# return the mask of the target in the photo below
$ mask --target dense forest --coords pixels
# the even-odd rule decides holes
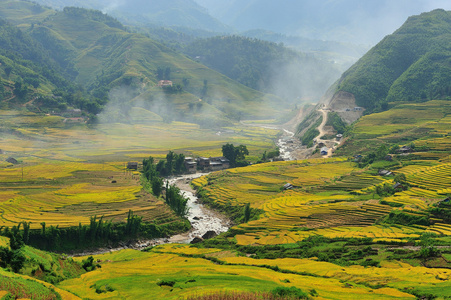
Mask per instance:
[[[337,90],[350,92],[355,95],[357,105],[367,108],[367,112],[386,110],[390,102],[405,101],[424,101],[434,99],[446,99],[451,98],[451,67],[450,63],[451,53],[449,48],[451,28],[451,13],[443,10],[437,10],[410,17],[403,26],[391,35],[385,38],[347,71],[343,75],[339,81]]]

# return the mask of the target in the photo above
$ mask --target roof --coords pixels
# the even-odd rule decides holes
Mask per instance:
[[[399,187],[402,187],[402,184],[398,182],[397,183],[393,185],[393,189],[395,189]]]
[[[287,183],[282,187],[286,190],[286,189],[290,189],[293,188],[293,185],[289,183]]]
[[[329,148],[327,147],[322,147],[321,150],[321,152],[328,152],[329,150]]]
[[[17,164],[18,162],[15,158],[11,157],[10,157],[6,159],[6,161],[13,164]]]

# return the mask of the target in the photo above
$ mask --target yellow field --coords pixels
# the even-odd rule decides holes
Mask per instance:
[[[415,284],[423,285],[441,283],[437,276],[449,277],[451,273],[447,270],[437,270],[430,272],[425,268],[416,268],[406,264],[397,266],[397,272],[393,273],[393,268],[366,268],[350,267],[344,268],[328,263],[305,259],[256,260],[251,258],[230,256],[221,256],[219,259],[232,265],[218,265],[205,259],[180,256],[193,253],[189,246],[168,245],[157,247],[149,253],[145,253],[129,250],[94,256],[102,262],[102,269],[85,274],[81,278],[64,281],[59,286],[72,292],[83,298],[98,299],[109,299],[121,296],[128,299],[148,298],[157,299],[181,299],[189,295],[199,295],[219,290],[266,291],[278,286],[294,286],[307,291],[315,289],[321,299],[415,299],[413,295],[402,292],[398,288]],[[116,290],[106,294],[96,294],[92,286],[107,284]],[[263,265],[277,266],[281,269],[312,274],[312,276],[278,272],[259,266]],[[381,288],[370,288],[360,284],[364,280],[373,284],[384,283],[389,286]],[[162,280],[175,280],[174,288],[156,285]],[[414,279],[408,274],[415,274]],[[144,283],[147,289],[141,288]],[[176,248],[179,255],[174,253]]]
[[[413,295],[403,292],[402,288],[437,286],[449,287],[451,271],[447,269],[434,269],[412,266],[406,263],[395,261],[384,261],[380,267],[368,267],[356,266],[344,267],[311,259],[284,258],[280,259],[255,259],[248,257],[241,257],[216,249],[199,249],[184,245],[164,245],[153,248],[149,253],[126,250],[109,254],[98,255],[94,258],[101,261],[102,268],[84,275],[80,278],[64,281],[59,286],[83,298],[98,299],[109,299],[121,296],[127,299],[134,299],[149,297],[153,299],[181,299],[190,295],[200,295],[220,290],[267,291],[277,286],[294,286],[305,291],[315,290],[318,294],[317,299],[416,299]],[[186,256],[194,254],[213,254],[223,253],[216,258],[227,265],[218,265],[206,259]],[[115,290],[106,294],[96,294],[92,286],[109,285]],[[163,280],[175,282],[173,287],[156,285]],[[277,267],[279,271],[268,269],[268,267]],[[146,289],[140,287],[145,283]]]
[[[273,147],[273,141],[278,131],[256,127],[228,128],[223,132],[200,128],[199,125],[179,122],[165,123],[151,116],[143,116],[139,109],[135,113],[137,119],[134,124],[121,124],[117,123],[98,125],[94,130],[82,125],[68,127],[63,122],[64,118],[58,117],[40,116],[30,113],[7,111],[0,111],[0,120],[3,126],[10,128],[11,132],[0,137],[0,148],[4,153],[0,155],[0,226],[12,226],[22,221],[31,222],[31,228],[39,228],[42,221],[49,225],[64,227],[88,223],[91,216],[98,215],[116,221],[123,221],[129,209],[148,220],[169,220],[175,216],[162,201],[141,193],[140,177],[139,173],[124,172],[127,161],[141,161],[151,155],[156,158],[164,158],[169,150],[184,153],[188,156],[197,155],[207,156],[220,155],[222,145],[226,143],[245,144],[254,156],[261,156],[260,152]],[[7,157],[14,157],[20,163],[16,165],[5,162]],[[143,122],[146,117],[152,117],[150,122]]]
[[[237,232],[235,239],[239,245],[270,245],[293,243],[315,235],[319,235],[331,238],[361,238],[368,237],[381,241],[388,241],[404,243],[410,238],[418,238],[422,232],[429,231],[450,236],[449,229],[437,226],[429,228],[394,227],[374,226],[376,222],[388,215],[394,208],[380,204],[378,200],[373,198],[376,185],[393,184],[391,179],[366,174],[363,170],[356,169],[353,163],[338,159],[305,161],[281,162],[262,164],[215,173],[195,180],[192,185],[203,190],[209,199],[218,203],[244,206],[247,202],[253,207],[264,211],[259,218],[233,227]],[[393,203],[397,203],[410,213],[428,208],[440,198],[437,189],[448,185],[451,171],[450,164],[446,163],[431,167],[419,166],[408,166],[397,171],[408,175],[408,179],[414,186],[407,191],[399,192],[383,200]],[[284,191],[282,187],[286,182],[295,185],[294,189]],[[427,179],[437,177],[437,181]]]

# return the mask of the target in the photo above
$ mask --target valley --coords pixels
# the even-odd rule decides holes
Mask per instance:
[[[354,46],[336,41],[314,41],[304,37],[248,28],[244,33],[213,17],[200,3],[216,8],[211,1],[126,2],[70,1],[81,7],[68,7],[59,0],[38,0],[49,7],[28,1],[7,0],[0,3],[0,299],[172,299],[176,300],[241,299],[257,300],[334,299],[451,299],[451,108],[449,78],[451,12],[437,9],[409,17],[401,27],[380,41],[342,74],[342,55],[356,55],[365,45]],[[342,15],[343,28],[322,27],[352,40],[353,21]],[[236,10],[236,16],[251,14],[249,8],[263,3],[253,0],[249,7]],[[297,32],[316,31],[318,38],[328,34],[304,25]],[[376,12],[375,5],[361,2],[361,8]],[[306,0],[305,12],[319,6]],[[341,12],[335,0],[327,3]],[[412,11],[422,6],[410,1]],[[325,9],[323,16],[335,15]],[[268,37],[264,41],[250,36]],[[224,10],[235,6],[223,4]]]

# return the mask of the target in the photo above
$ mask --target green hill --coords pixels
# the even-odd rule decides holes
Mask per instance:
[[[349,92],[355,96],[356,104],[366,108],[369,112],[373,111],[386,110],[390,102],[409,101],[424,101],[432,99],[446,99],[451,97],[450,81],[451,77],[451,25],[451,13],[443,10],[435,10],[428,13],[410,17],[401,28],[385,38],[365,55],[347,71],[343,75],[334,88],[335,92]]]
[[[42,15],[42,20],[31,26],[25,17],[30,10],[23,10],[23,15],[11,14],[11,22],[25,28],[29,28],[30,35],[45,46],[67,75],[97,98],[112,97],[110,90],[120,87],[129,89],[123,101],[140,100],[127,103],[130,106],[158,107],[153,112],[160,113],[172,112],[172,118],[187,121],[209,120],[210,125],[216,118],[223,123],[229,119],[254,118],[269,118],[280,113],[280,99],[251,89],[232,80],[223,75],[189,59],[183,55],[162,45],[142,35],[128,32],[124,26],[116,20],[98,11],[75,8],[67,8],[48,17],[43,13],[35,15],[35,19]],[[23,2],[8,1],[12,5],[0,5],[0,12],[4,15],[9,15],[10,8]],[[172,81],[172,85],[164,88],[158,86],[158,82],[163,79]],[[195,106],[202,109],[194,111],[189,109]],[[160,102],[164,103],[165,109],[161,110]]]
[[[0,19],[0,106],[3,108],[16,108],[20,106],[24,106],[31,101],[39,98],[42,102],[44,96],[49,96],[54,89],[69,86],[69,82],[61,75],[58,64],[50,58],[50,54],[46,51],[42,45],[18,28]]]

